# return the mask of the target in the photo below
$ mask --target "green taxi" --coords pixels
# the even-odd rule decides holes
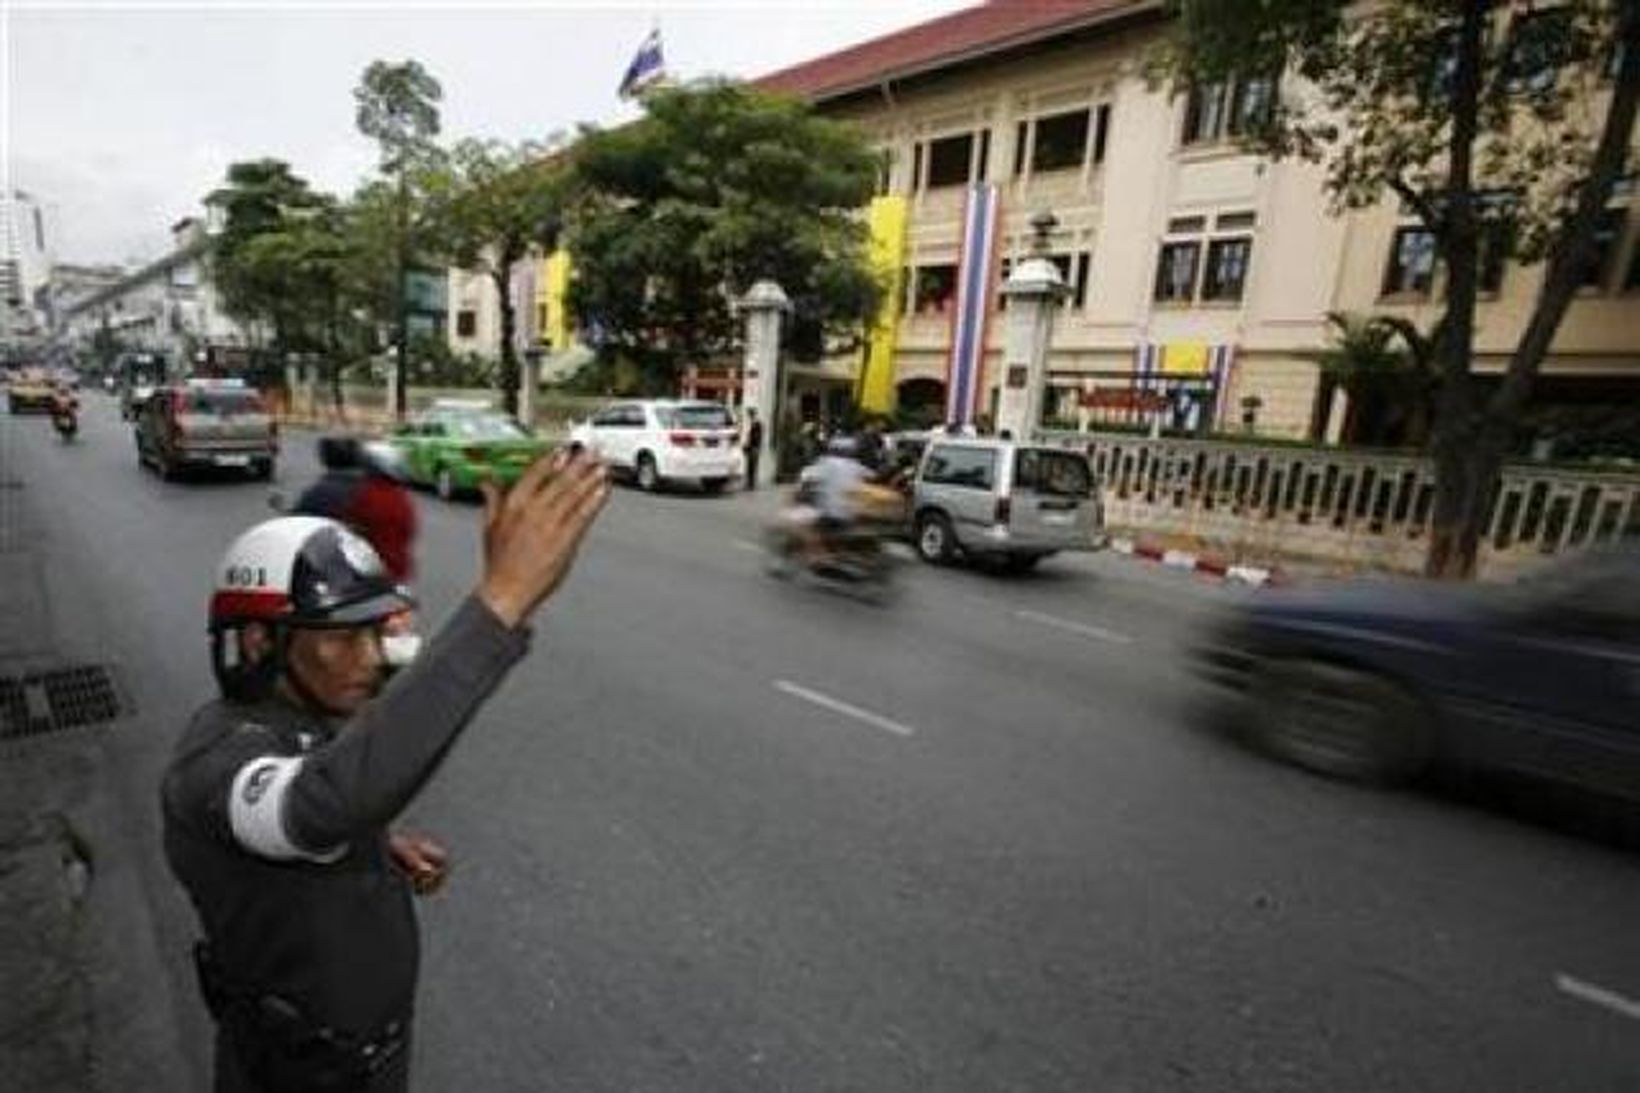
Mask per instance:
[[[389,440],[403,456],[410,479],[417,484],[432,487],[442,500],[475,490],[486,479],[506,487],[515,482],[529,463],[552,447],[551,443],[530,433],[511,418],[485,403],[441,399],[397,428]]]

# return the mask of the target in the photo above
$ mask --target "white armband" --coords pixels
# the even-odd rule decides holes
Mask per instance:
[[[327,864],[337,860],[347,851],[345,845],[322,852],[306,850],[297,846],[290,838],[284,821],[285,805],[291,785],[305,761],[301,756],[263,756],[248,762],[236,773],[231,787],[228,813],[231,829],[237,841],[246,849],[261,856],[276,860],[307,860]]]

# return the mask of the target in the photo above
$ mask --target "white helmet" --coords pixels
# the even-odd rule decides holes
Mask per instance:
[[[214,669],[225,693],[232,697],[250,697],[272,685],[282,670],[284,639],[290,628],[357,627],[371,625],[415,606],[413,598],[388,573],[376,551],[364,539],[334,520],[307,516],[289,516],[268,520],[243,533],[228,549],[217,566],[209,613]],[[254,623],[270,626],[277,632],[276,655],[254,665],[226,663],[225,635]]]

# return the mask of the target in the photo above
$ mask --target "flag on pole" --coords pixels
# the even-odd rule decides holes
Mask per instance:
[[[660,30],[656,26],[646,37],[633,58],[621,82],[618,93],[621,98],[634,98],[642,92],[665,78],[665,73]]]

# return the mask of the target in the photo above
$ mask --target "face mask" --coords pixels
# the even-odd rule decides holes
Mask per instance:
[[[395,633],[382,636],[381,641],[384,662],[390,668],[398,669],[408,666],[417,657],[423,642],[421,635],[410,633]]]

